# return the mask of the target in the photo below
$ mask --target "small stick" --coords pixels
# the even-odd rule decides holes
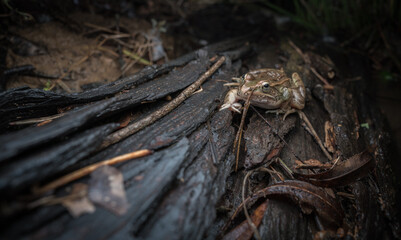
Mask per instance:
[[[212,160],[215,165],[219,164],[218,163],[218,159],[217,152],[216,148],[215,143],[213,140],[212,131],[210,124],[210,120],[207,120],[206,125],[207,123],[208,133],[208,137],[210,148]]]
[[[313,136],[316,141],[327,158],[331,161],[332,161],[332,157],[328,152],[325,147],[324,147],[322,142],[318,136],[312,125],[307,117],[304,112],[300,111],[297,111],[299,115],[299,116],[306,124],[309,130],[308,132]]]
[[[253,90],[252,90],[245,104],[243,113],[242,114],[241,120],[238,132],[236,135],[235,141],[234,142],[234,146],[237,146],[236,160],[235,173],[238,169],[239,158],[241,139],[242,138],[243,126],[245,121],[246,115],[250,105],[250,99],[253,93]],[[238,146],[237,144],[238,142]]]
[[[132,159],[143,157],[151,154],[153,151],[146,149],[140,150],[129,153],[96,163],[77,170],[62,177],[42,187],[37,188],[33,189],[34,195],[40,195],[64,185],[78,179],[91,173],[101,166],[109,165],[113,165],[119,163]]]
[[[123,53],[126,55],[141,63],[141,64],[148,65],[148,66],[152,65],[152,63],[143,58],[142,58],[138,55],[125,49],[124,48]]]
[[[310,70],[314,73],[316,77],[324,83],[324,88],[328,90],[333,90],[334,88],[334,86],[329,83],[325,78],[318,73],[314,67],[310,67]]]
[[[226,58],[223,55],[216,63],[192,84],[180,93],[176,98],[143,119],[137,122],[131,124],[126,127],[119,130],[111,134],[107,137],[103,143],[100,148],[105,148],[113,144],[118,142],[135,133],[158,120],[166,115],[181,104],[185,100],[192,95],[192,93],[202,85],[206,79],[207,79],[223,64]]]
[[[109,28],[97,25],[87,22],[84,23],[85,26],[93,28],[99,31],[103,31],[106,32],[113,34],[119,34],[119,32],[114,31],[109,29]]]
[[[37,118],[28,119],[22,120],[11,122],[10,121],[9,125],[19,125],[30,124],[43,122],[56,119],[63,116],[66,113],[59,113],[61,114],[57,114],[50,116],[48,116]]]
[[[278,158],[278,161],[281,167],[286,171],[289,176],[291,176],[292,179],[294,179],[293,175],[293,171],[287,166],[281,158]]]
[[[315,68],[310,66],[311,65],[311,61],[309,57],[305,54],[303,53],[301,49],[294,44],[290,39],[289,42],[289,43],[295,50],[303,59],[306,64],[308,65],[310,70],[314,73],[316,77],[324,83],[324,88],[329,90],[333,90],[334,88],[334,86],[330,84],[327,80],[318,73]]]
[[[282,173],[281,175],[272,165],[268,166],[270,167],[272,172],[277,175],[277,177],[281,180],[279,181],[284,181],[285,180],[283,176],[282,177]]]
[[[288,40],[289,43],[301,57],[302,57],[306,64],[310,65],[311,63],[310,58],[303,53],[301,49],[294,44],[291,40]]]

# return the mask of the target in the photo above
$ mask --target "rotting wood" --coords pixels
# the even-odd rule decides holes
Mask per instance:
[[[116,222],[115,218],[103,215],[104,211],[96,211],[93,215],[83,216],[78,219],[82,224],[75,225],[75,221],[71,221],[68,225],[71,232],[57,233],[50,231],[48,237],[51,238],[56,235],[61,234],[67,238],[80,227],[97,229],[84,236],[94,236],[98,237],[107,235],[113,232],[130,235],[131,230],[116,232],[117,224],[133,221],[137,223],[134,227],[139,228],[146,219],[143,214],[150,214],[154,211],[148,213],[149,209],[154,209],[152,203],[156,203],[162,198],[164,193],[172,183],[167,178],[166,171],[176,157],[171,145],[195,131],[210,117],[224,97],[225,89],[221,80],[228,81],[233,75],[237,75],[240,66],[237,62],[224,67],[202,86],[204,91],[193,95],[177,108],[163,118],[146,128],[118,143],[103,150],[91,158],[85,160],[73,166],[76,170],[80,164],[87,164],[142,148],[146,146],[157,151],[150,157],[136,161],[130,162],[117,166],[123,174],[126,180],[127,192],[127,197],[135,200],[132,207],[124,217]],[[217,155],[219,163],[226,165],[221,176],[210,178],[210,181],[218,181],[220,190],[210,203],[207,195],[201,203],[206,205],[209,212],[213,213],[215,204],[224,189],[224,182],[230,171],[231,161],[224,161],[227,149],[232,145],[226,141],[233,141],[230,137],[232,130],[227,132],[231,122],[230,114],[221,114],[218,120],[212,122],[214,130],[223,123],[221,134],[225,135],[219,140],[218,144],[222,144],[226,148],[222,153],[219,147]],[[36,209],[33,214],[29,214],[17,220],[22,222],[36,216],[42,216],[41,221],[46,222],[51,219],[55,226],[59,224],[66,225],[60,221],[55,221],[55,214],[60,214],[58,205]],[[197,157],[197,153],[203,149],[208,139],[204,124],[201,133],[191,138],[191,151],[186,153],[191,158],[183,158],[187,166],[190,162]],[[148,193],[157,192],[151,196],[143,193],[144,189],[129,190],[135,182],[140,181],[138,186],[142,186],[143,181],[153,181],[162,175],[156,189],[150,190],[148,182],[144,184]],[[32,223],[28,232],[39,230],[38,225]],[[173,154],[161,159],[160,151]],[[109,222],[99,228],[99,218]],[[182,163],[177,162],[174,172],[179,170]],[[10,229],[7,235],[12,236],[17,233]],[[61,218],[69,217],[67,212],[62,212]],[[90,226],[84,223],[92,218]],[[189,220],[185,226],[193,226]],[[161,163],[160,168],[151,166]],[[175,179],[177,172],[170,175]],[[44,224],[44,228],[51,228],[51,226]],[[202,164],[204,160],[200,159],[198,164]],[[194,117],[188,122],[188,116]],[[200,230],[206,232],[206,226]],[[193,234],[188,228],[187,234]],[[213,220],[213,219],[209,219],[209,226]],[[48,208],[54,209],[49,213]],[[206,184],[201,188],[210,186]],[[177,225],[169,221],[175,227]],[[206,177],[210,174],[205,172]],[[209,156],[208,150],[205,154]],[[144,195],[138,199],[140,194]]]
[[[78,130],[82,126],[95,119],[99,120],[101,117],[108,116],[112,114],[137,105],[144,101],[156,100],[181,89],[188,85],[197,79],[198,74],[204,71],[206,63],[195,61],[184,67],[182,71],[174,71],[169,75],[144,84],[127,92],[108,99],[102,100],[69,112],[62,117],[50,123],[40,127],[24,129],[7,135],[0,136],[0,140],[4,140],[0,148],[3,154],[0,157],[0,162],[15,156],[25,150],[64,136]],[[243,51],[241,47],[238,51]]]
[[[212,240],[218,233],[218,226],[230,215],[225,212],[216,213],[215,205],[222,202],[228,202],[227,206],[218,209],[232,209],[239,205],[239,190],[234,186],[237,181],[242,182],[242,177],[245,170],[230,174],[235,158],[230,150],[234,136],[234,131],[231,125],[231,114],[227,112],[214,113],[219,104],[215,99],[222,100],[225,90],[220,80],[226,80],[238,75],[239,65],[225,66],[201,87],[205,90],[192,96],[171,112],[151,125],[75,165],[75,168],[142,148],[155,149],[155,154],[136,161],[127,162],[116,166],[124,175],[127,196],[132,205],[128,210],[128,214],[118,218],[107,212],[100,210],[73,220],[61,206],[44,207],[31,212],[20,212],[7,220],[3,217],[2,223],[6,222],[6,230],[0,235],[12,239],[20,237],[29,238],[40,236],[44,239],[97,238],[132,238],[155,239],[159,238],[200,239],[206,236]],[[379,141],[379,147],[375,155],[378,165],[384,171],[378,171],[354,185],[339,189],[347,194],[351,191],[355,194],[356,208],[346,199],[342,199],[345,206],[366,217],[354,219],[353,225],[372,236],[392,235],[392,217],[396,220],[391,202],[391,176],[386,169],[385,143],[381,141],[388,139],[382,131],[380,120],[375,119],[374,106],[365,103],[359,109],[355,102],[359,95],[349,95],[358,91],[337,86],[331,91],[327,91],[308,75],[303,75],[306,85],[311,91],[305,110],[316,129],[318,135],[322,137],[324,122],[328,120],[332,122],[338,150],[344,157],[351,156],[372,142]],[[301,239],[310,238],[316,223],[301,213],[298,208],[283,202],[271,200],[259,229],[262,237]],[[286,130],[279,128],[292,126],[287,133],[281,134],[288,144],[301,159],[325,159],[316,143],[301,127],[295,116],[289,116],[284,125],[278,125],[278,132]],[[359,129],[360,137],[356,138],[354,120],[348,119],[356,110],[362,111],[361,120],[371,119],[378,124],[378,131]],[[253,139],[252,130],[261,132],[266,124],[250,114],[250,122],[245,132],[249,137],[247,144]],[[294,155],[283,145],[281,151],[273,150],[267,153],[267,157],[278,153],[289,167],[293,166]],[[212,159],[212,153],[207,144],[210,138],[205,123],[211,117],[212,136],[217,146],[217,164]],[[250,192],[269,180],[255,175],[250,188]],[[266,119],[272,123],[280,123],[281,118],[265,114]],[[383,205],[376,199],[384,199],[389,205]],[[280,144],[280,138],[269,133]],[[86,123],[92,123],[96,117],[90,118]],[[364,237],[366,233],[361,233],[360,238]],[[43,147],[43,142],[37,145]],[[226,190],[226,195],[220,197]]]
[[[248,35],[224,41],[209,45],[199,50],[192,52],[159,66],[150,66],[145,68],[137,74],[119,79],[115,81],[87,91],[81,93],[67,94],[60,94],[38,89],[32,89],[25,87],[14,89],[0,93],[0,129],[5,129],[9,122],[24,119],[42,117],[46,115],[56,114],[56,107],[62,107],[74,104],[82,104],[101,100],[114,95],[124,90],[130,89],[169,72],[175,68],[183,66],[192,61],[198,58],[198,51],[206,51],[211,57],[218,53],[229,56],[233,60],[237,59],[245,54],[249,51],[249,47],[243,47],[246,41],[255,37],[255,35]]]
[[[13,161],[4,164],[0,169],[0,188],[3,198],[7,199],[13,196],[20,191],[29,188],[32,184],[37,183],[47,178],[55,176],[73,166],[86,157],[90,156],[101,143],[103,138],[117,128],[117,124],[111,123],[92,128],[77,134],[73,135],[68,139],[50,144],[46,145],[43,149],[31,150],[19,157],[13,158]]]

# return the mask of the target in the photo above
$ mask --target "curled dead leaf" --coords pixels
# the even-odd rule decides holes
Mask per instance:
[[[326,193],[323,189],[306,182],[294,180],[287,180],[285,181],[276,183],[266,188],[259,191],[252,196],[253,199],[262,197],[280,199],[287,199],[294,203],[301,208],[302,212],[306,214],[316,213],[320,220],[330,226],[340,227],[343,223],[344,214],[340,204],[337,200]]]
[[[334,167],[324,172],[315,174],[309,174],[293,173],[294,177],[300,180],[306,181],[311,183],[317,186],[326,187],[330,187],[343,186],[351,183],[356,181],[360,178],[365,176],[375,167],[375,163],[373,158],[368,151],[365,151],[360,153],[353,156],[345,161],[338,164]]]
[[[80,216],[85,213],[92,213],[95,211],[95,207],[90,200],[89,200],[87,195],[88,187],[86,184],[81,183],[77,183],[73,185],[71,192],[68,196],[64,197],[61,203],[64,207],[66,207],[69,212],[72,216],[76,218]]]
[[[47,206],[60,204],[64,206],[73,217],[76,218],[86,213],[92,213],[95,211],[95,207],[92,203],[88,198],[88,185],[83,183],[74,183],[71,188],[66,188],[68,194],[60,197],[56,197],[55,195],[46,196],[36,200],[28,204],[28,208],[32,209],[41,206]]]
[[[330,121],[326,121],[325,124],[325,128],[324,126],[325,132],[325,140],[324,145],[329,152],[334,153],[336,148],[336,135],[335,135],[333,126]]]
[[[128,207],[128,203],[125,192],[122,173],[114,167],[108,166],[102,166],[97,169],[91,174],[91,178],[89,182],[89,187],[88,194],[91,201],[101,206],[118,215],[122,215],[127,211]]]
[[[237,226],[225,235],[224,234],[223,240],[228,240],[235,239],[239,240],[239,239],[243,240],[247,239],[251,239],[254,233],[252,228],[249,224],[247,220],[245,220]],[[251,215],[251,219],[255,226],[258,227],[262,221],[263,217],[268,205],[268,200],[266,200],[260,205],[258,207]]]
[[[298,169],[317,169],[315,168],[322,169],[328,169],[332,167],[333,166],[329,163],[321,163],[319,160],[315,159],[309,159],[302,162],[298,160],[295,160],[296,165],[295,168]]]

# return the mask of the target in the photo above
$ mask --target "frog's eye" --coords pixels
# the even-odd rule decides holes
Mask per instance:
[[[267,91],[269,87],[269,84],[267,83],[263,83],[262,86],[262,91]]]

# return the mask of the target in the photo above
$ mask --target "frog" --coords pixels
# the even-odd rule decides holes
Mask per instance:
[[[243,107],[240,101],[246,101],[251,93],[250,104],[254,106],[262,108],[277,114],[282,113],[284,114],[283,121],[290,114],[303,109],[305,105],[305,87],[301,78],[297,72],[292,73],[291,78],[288,77],[282,68],[280,69],[264,68],[262,69],[254,70],[247,73],[238,78],[232,78],[236,83],[230,83],[225,85],[236,87],[230,90],[229,90],[225,97],[223,104],[220,108],[220,111],[226,109],[240,113]]]

